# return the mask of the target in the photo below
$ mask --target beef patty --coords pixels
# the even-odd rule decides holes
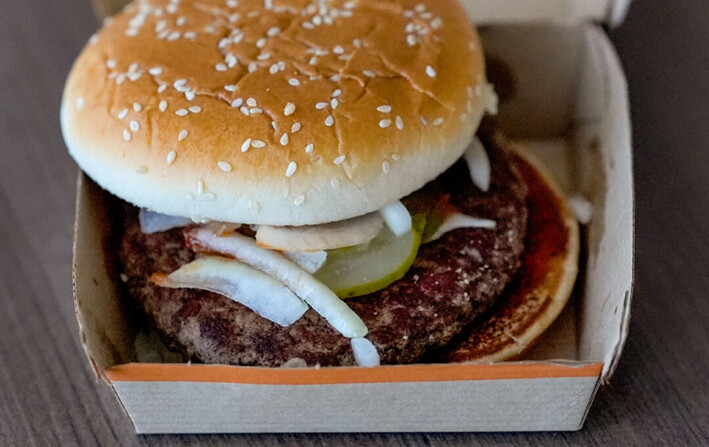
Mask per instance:
[[[481,135],[492,164],[492,180],[490,190],[484,194],[472,184],[465,164],[460,161],[427,187],[441,188],[450,194],[452,203],[467,214],[496,221],[496,229],[457,229],[421,247],[413,266],[403,278],[384,289],[368,295],[347,300],[348,305],[360,316],[369,329],[367,337],[377,348],[383,364],[413,363],[446,344],[477,316],[492,305],[518,269],[523,250],[527,219],[526,188],[517,173],[511,156],[505,151],[502,136]],[[161,288],[150,281],[150,275],[157,272],[170,273],[196,257],[185,245],[180,229],[149,235],[141,233],[135,208],[126,204],[120,253],[130,295],[135,298],[168,344],[190,359],[209,363],[268,366],[278,366],[293,358],[302,358],[309,365],[353,365],[355,360],[348,340],[338,333],[321,317],[310,308],[299,321],[285,328],[266,320],[242,305],[220,295],[201,290]]]

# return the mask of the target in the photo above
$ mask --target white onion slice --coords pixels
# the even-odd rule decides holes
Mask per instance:
[[[478,187],[481,191],[486,192],[489,190],[491,179],[491,166],[489,158],[483,145],[477,137],[475,137],[471,144],[465,152],[464,157],[469,169],[471,179],[474,185]]]
[[[492,220],[479,218],[474,217],[459,213],[454,213],[447,218],[436,231],[427,242],[430,242],[438,239],[446,233],[453,230],[463,228],[478,228],[491,229],[496,227],[496,222]]]
[[[315,252],[290,252],[286,251],[282,254],[311,274],[317,272],[325,263],[327,259],[327,252],[323,250]]]
[[[401,201],[397,201],[386,206],[380,210],[381,215],[389,228],[396,236],[401,236],[408,233],[412,228],[412,219],[408,211]]]
[[[358,245],[368,242],[378,235],[383,225],[383,218],[377,213],[371,213],[359,217],[325,224],[302,226],[274,226],[260,225],[255,236],[259,246],[283,251],[300,252],[327,250]]]
[[[171,288],[193,288],[206,290],[220,294],[244,305],[263,317],[282,326],[289,326],[300,318],[307,310],[307,305],[282,283],[255,269],[236,260],[215,256],[203,256],[185,265],[168,275],[153,275],[153,281],[160,286]]]
[[[237,233],[221,237],[206,229],[194,228],[188,231],[188,241],[196,251],[210,251],[228,254],[261,271],[284,284],[328,321],[332,327],[348,338],[363,337],[368,331],[366,326],[355,312],[351,309],[326,286],[317,280],[302,268],[279,253],[265,248],[259,247],[254,239]]]
[[[150,211],[142,208],[139,213],[139,219],[141,230],[144,234],[150,234],[170,230],[174,228],[184,227],[192,224],[192,219],[176,216],[171,216]]]
[[[367,338],[360,337],[360,338],[351,338],[351,345],[356,361],[359,366],[369,367],[378,366],[380,365],[380,357],[374,345]]]

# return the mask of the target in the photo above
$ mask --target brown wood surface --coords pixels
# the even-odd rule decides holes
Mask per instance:
[[[623,358],[612,382],[600,390],[584,429],[576,433],[501,434],[267,435],[205,436],[137,436],[109,387],[95,382],[88,368],[79,343],[71,298],[71,246],[76,167],[67,155],[59,131],[58,116],[61,88],[72,61],[97,24],[87,0],[0,0],[0,264],[0,446],[53,445],[269,445],[292,446],[321,445],[490,445],[709,445],[709,246],[709,3],[705,0],[637,0],[625,25],[611,33],[628,72],[634,119],[637,204],[637,276],[630,336]]]

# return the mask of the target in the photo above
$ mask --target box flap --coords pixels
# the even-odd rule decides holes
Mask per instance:
[[[558,23],[569,24],[585,21],[594,21],[607,23],[612,26],[619,25],[625,18],[631,0],[461,0],[476,24],[485,24],[550,21]]]

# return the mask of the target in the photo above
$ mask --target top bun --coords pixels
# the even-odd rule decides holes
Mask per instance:
[[[90,41],[74,65],[66,85],[61,110],[62,129],[69,151],[84,171],[105,189],[136,205],[170,215],[250,224],[305,225],[340,220],[374,211],[420,188],[455,162],[471,140],[491,96],[484,75],[484,62],[478,37],[463,8],[456,0],[312,0],[145,0],[132,3],[114,17]]]

